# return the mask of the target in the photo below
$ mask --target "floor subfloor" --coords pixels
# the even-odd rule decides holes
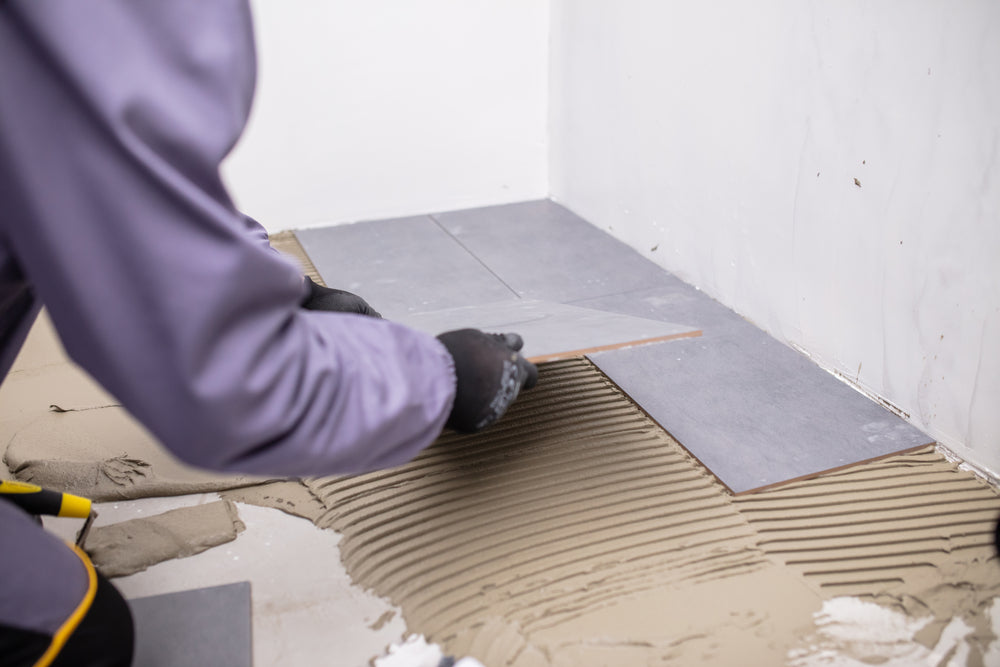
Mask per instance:
[[[816,625],[789,659],[790,664],[860,664],[876,660],[901,665],[928,659],[953,664],[1000,662],[1000,647],[993,637],[999,618],[1000,571],[991,538],[1000,503],[996,490],[942,457],[926,435],[815,366],[811,361],[552,202],[531,203],[301,232],[296,235],[321,277],[331,284],[357,290],[377,303],[387,285],[391,313],[402,320],[451,311],[495,297],[504,286],[519,299],[537,299],[697,328],[701,336],[590,354],[588,358],[732,492],[736,510],[756,537],[756,548],[808,582],[825,602]],[[431,266],[447,266],[454,260],[464,269],[462,291],[443,289],[435,299],[391,303],[399,285],[419,284]],[[346,247],[378,248],[377,237],[411,224],[420,228],[419,253],[398,253],[391,265],[380,264],[361,252],[346,269]],[[892,635],[888,628],[905,624],[905,617],[877,617],[893,605],[921,618],[909,636]],[[438,618],[420,621],[420,606],[407,614],[416,629],[443,639],[457,630],[434,631]],[[406,571],[405,559],[377,558],[390,571]],[[977,592],[961,602],[935,591],[956,589]],[[721,650],[708,663],[735,664],[740,659]],[[378,531],[361,539],[369,549],[378,544]],[[390,586],[380,589],[395,599],[408,599]],[[469,638],[460,635],[448,641],[467,648]],[[704,500],[693,507],[709,523]],[[355,573],[363,578],[373,576],[371,565]],[[505,594],[490,585],[491,595],[502,601]],[[393,541],[421,550],[397,535]],[[885,636],[873,642],[872,627]],[[924,645],[913,640],[921,631]]]
[[[609,460],[607,473],[623,485],[621,498],[601,492],[602,475],[590,475],[585,486],[572,476],[603,460],[594,442],[570,456],[535,448],[526,457],[507,458],[502,430],[485,445],[495,453],[488,466],[469,468],[489,492],[509,499],[508,481],[521,480],[525,488],[570,511],[572,500],[598,496],[606,505],[594,528],[626,541],[632,524],[658,530],[660,514],[689,529],[629,548],[643,558],[666,549],[674,566],[656,570],[657,581],[684,583],[683,600],[728,596],[748,581],[785,586],[803,603],[813,595],[822,609],[815,618],[801,612],[802,632],[788,665],[1000,664],[1000,571],[990,538],[1000,506],[998,491],[942,457],[920,432],[835,380],[731,312],[552,202],[531,203],[302,232],[275,239],[278,249],[300,253],[299,240],[319,270],[313,277],[361,293],[390,318],[416,318],[488,303],[532,300],[639,318],[701,332],[700,336],[593,354],[593,372],[580,360],[555,362],[545,373],[605,373],[677,440],[662,435],[669,451],[649,450],[643,438],[659,439],[654,425],[627,428],[620,459]],[[127,597],[134,598],[238,582],[250,581],[254,665],[331,664],[361,667],[409,632],[427,631],[483,657],[498,649],[487,631],[510,639],[510,627],[487,621],[480,636],[450,637],[435,627],[477,601],[464,596],[463,608],[446,605],[428,620],[420,615],[460,589],[420,592],[421,606],[411,614],[356,584],[375,580],[345,566],[383,573],[385,581],[421,563],[406,557],[408,532],[379,549],[385,524],[370,516],[374,532],[350,537],[273,509],[237,503],[245,529],[233,542],[117,580]],[[663,636],[665,664],[692,664],[684,647],[699,649],[703,664],[752,664],[742,645],[776,624],[767,595],[746,609],[729,607],[716,642],[671,645],[670,631],[702,613],[714,618],[721,610],[660,610],[648,619]],[[599,641],[600,629],[616,622],[615,607],[601,607],[602,592],[617,596],[617,578],[635,584],[635,565],[616,561],[592,569],[592,587],[559,589],[568,601],[590,600],[591,642],[560,636],[560,627],[528,613],[517,620],[544,640],[582,657],[615,648]],[[496,518],[498,530],[519,540],[513,552],[540,548],[556,570],[569,550],[558,546],[581,520],[524,527],[516,512]],[[210,493],[99,504],[99,526],[219,498]],[[716,577],[685,549],[713,548],[715,557],[751,577]],[[454,553],[470,582],[481,567],[504,571],[469,547]],[[336,507],[341,485],[317,479],[313,491]],[[17,400],[0,418],[4,438],[19,423]],[[498,608],[525,609],[486,586],[481,600],[499,600]],[[398,487],[440,523],[440,506]],[[71,520],[52,520],[49,527],[69,537],[80,526]],[[435,553],[434,541],[413,528],[414,547]],[[544,467],[505,478],[495,476],[534,460]],[[530,483],[551,475],[556,489],[551,495]],[[377,494],[382,474],[356,481]],[[671,484],[655,484],[658,466],[671,471]],[[525,402],[526,415],[544,407],[545,394],[537,394],[542,404]],[[426,466],[441,450],[431,450],[413,466]],[[702,527],[720,527],[718,544]],[[433,271],[416,260],[428,257],[436,263]],[[479,531],[490,538],[493,518]],[[387,475],[395,485],[406,470]],[[533,547],[532,534],[549,536]],[[27,371],[16,381],[38,380]],[[605,540],[588,540],[593,551]]]

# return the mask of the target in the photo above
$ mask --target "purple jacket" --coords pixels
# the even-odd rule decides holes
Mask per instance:
[[[8,0],[0,3],[0,373],[6,373],[41,303],[47,307],[70,356],[122,402],[165,446],[185,462],[211,469],[275,475],[316,475],[365,471],[406,462],[436,438],[449,414],[456,386],[452,359],[437,339],[395,323],[351,315],[300,310],[305,288],[298,270],[267,248],[258,228],[234,208],[217,168],[244,129],[256,75],[250,12],[244,1]]]

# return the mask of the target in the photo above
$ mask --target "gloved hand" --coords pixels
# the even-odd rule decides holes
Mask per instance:
[[[381,318],[381,314],[376,311],[362,298],[352,293],[319,285],[306,276],[304,276],[305,281],[309,288],[309,293],[301,305],[305,309],[316,310],[354,313],[371,316],[377,318]]]
[[[518,352],[523,345],[523,340],[516,334],[487,334],[475,329],[464,329],[444,333],[437,336],[454,359],[457,381],[456,396],[447,426],[462,432],[471,433],[484,429],[501,417],[523,388],[530,389],[537,383],[538,369]]]

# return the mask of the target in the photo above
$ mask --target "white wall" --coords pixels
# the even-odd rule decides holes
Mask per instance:
[[[254,0],[259,57],[257,97],[248,130],[223,170],[238,204],[272,231],[318,225],[534,199],[547,197],[547,95],[548,3],[532,0]]]
[[[837,370],[907,412],[914,423],[966,459],[1000,472],[1000,71],[1000,4],[993,0],[840,2],[722,0],[710,3],[651,0],[552,0],[550,183],[553,198],[616,235],[777,336],[805,349],[823,366]]]
[[[686,3],[655,0],[288,0],[279,3],[254,0],[260,55],[258,95],[249,129],[224,170],[239,205],[275,230],[541,198],[548,194],[772,332],[907,412],[912,421],[960,455],[995,472],[1000,471],[1000,48],[1000,4],[992,0],[848,2],[797,1]]]

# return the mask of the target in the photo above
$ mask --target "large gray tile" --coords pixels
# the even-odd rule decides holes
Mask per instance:
[[[471,327],[494,333],[512,332],[520,334],[526,343],[522,351],[525,357],[533,359],[550,359],[576,355],[602,347],[626,344],[639,344],[652,340],[700,335],[699,331],[689,326],[544,301],[530,300],[513,300],[503,302],[406,315],[401,321],[415,328],[434,334],[452,329]]]
[[[732,325],[727,334],[593,354],[590,359],[736,494],[894,453],[933,442],[925,434],[836,379],[804,357],[748,323]]]
[[[439,214],[433,216],[445,229],[523,298],[565,302],[635,290],[661,284],[669,274],[626,245],[554,202],[544,200]]]
[[[387,318],[398,319],[405,314],[509,299],[516,295],[429,217],[421,216],[296,231],[297,238],[328,286],[356,292]]]
[[[251,590],[249,581],[238,583],[153,596],[129,601],[135,624],[136,647],[134,664],[143,667],[184,667],[194,665],[211,665],[215,667],[250,667],[252,662],[251,613]]]

